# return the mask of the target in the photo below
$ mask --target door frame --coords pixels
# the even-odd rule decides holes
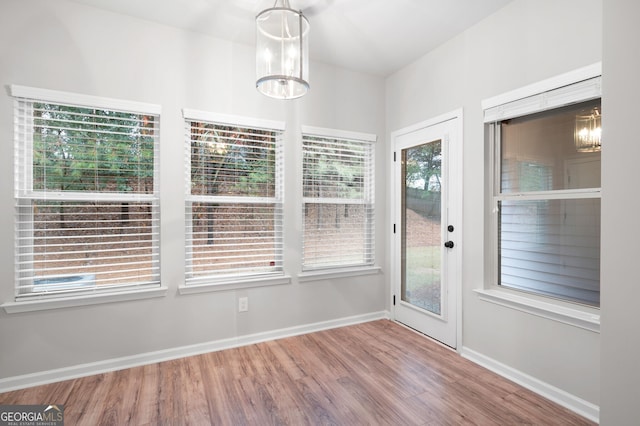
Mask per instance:
[[[450,214],[451,222],[457,224],[455,242],[459,249],[458,262],[455,269],[454,277],[449,277],[452,281],[450,288],[455,292],[456,305],[456,346],[455,351],[461,352],[462,346],[462,273],[464,241],[463,236],[463,115],[463,109],[461,108],[411,125],[392,132],[389,147],[389,167],[393,174],[395,170],[396,140],[400,137],[447,121],[454,120],[453,126],[455,130],[457,141],[457,148],[453,154],[449,170],[449,185],[451,191],[448,203],[455,203],[459,208]],[[395,174],[390,181],[390,200],[387,211],[390,222],[388,229],[391,229],[390,260],[390,291],[389,295],[391,318],[396,319],[396,306],[394,302],[395,290],[398,285],[394,281],[399,274],[401,267],[397,253],[400,249],[399,228],[396,232],[397,219],[396,214],[397,206],[393,203],[398,197],[399,186]]]

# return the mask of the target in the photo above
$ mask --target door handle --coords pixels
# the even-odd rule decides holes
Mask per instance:
[[[454,246],[454,242],[452,241],[448,241],[444,243],[444,246],[447,248],[453,248]]]

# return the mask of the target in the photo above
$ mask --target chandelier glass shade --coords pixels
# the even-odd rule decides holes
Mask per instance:
[[[256,88],[262,93],[270,97],[280,99],[293,99],[303,96],[309,89],[308,77],[309,73],[308,44],[309,22],[302,12],[291,9],[287,0],[280,2],[276,0],[274,6],[259,13],[256,17]]]
[[[575,147],[578,152],[596,152],[601,150],[601,114],[598,108],[594,108],[590,113],[576,116],[574,136]]]

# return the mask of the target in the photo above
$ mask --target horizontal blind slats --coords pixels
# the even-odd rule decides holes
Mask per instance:
[[[41,102],[16,98],[14,115],[16,155],[15,183],[16,191],[16,297],[53,296],[153,284],[159,284],[159,216],[156,178],[158,161],[157,132],[159,116],[155,113],[130,112],[105,108]]]
[[[277,141],[276,135],[264,133],[249,134],[247,133],[238,134],[224,133],[219,134],[217,133],[197,133],[191,132],[190,135],[191,142],[198,142],[209,146],[212,145],[221,145],[237,147],[240,146],[246,146],[247,143],[258,143],[267,145],[275,145]],[[242,140],[243,144],[235,143],[238,141],[238,137],[241,137],[244,136]]]
[[[186,232],[187,284],[206,278],[216,279],[232,275],[250,276],[282,271],[282,204],[282,174],[283,160],[281,142],[283,133],[277,129],[253,128],[249,126],[234,126],[228,123],[219,123],[186,119],[185,124],[186,206],[187,227]]]
[[[190,174],[187,178],[187,194],[210,196],[229,195],[275,197],[277,175],[276,170],[277,142],[281,134],[275,130],[236,128],[213,123],[186,121],[185,126],[187,145],[185,152],[187,165]]]
[[[373,265],[374,258],[373,232],[374,228],[373,195],[373,144],[369,141],[343,140],[336,138],[303,134],[303,269],[308,269],[365,265]]]
[[[31,120],[16,129],[18,133],[24,133],[29,140],[25,145],[33,154],[33,188],[45,191],[133,192],[148,193],[154,191],[150,182],[153,177],[155,156],[155,129],[157,118],[151,115],[143,115],[136,113],[126,113],[50,104],[32,104]]]
[[[134,272],[138,273],[142,270],[139,266],[144,266],[147,270],[147,266],[152,262],[146,261],[141,261],[139,262],[115,262],[102,264],[98,267],[92,266],[75,266],[71,267],[67,266],[53,267],[48,267],[47,272],[51,274],[40,276],[34,275],[33,279],[57,277],[61,275],[72,274],[76,274],[82,271],[90,272],[96,274],[104,273],[106,276],[110,277],[124,274]],[[33,272],[34,274],[42,269],[24,269],[25,272]],[[117,270],[117,274],[112,271]],[[145,271],[145,276],[149,271]]]

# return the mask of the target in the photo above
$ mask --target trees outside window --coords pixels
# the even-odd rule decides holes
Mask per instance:
[[[110,108],[107,101],[97,106],[87,106],[90,102],[79,104],[27,99],[16,97],[16,193],[17,297],[28,297],[65,294],[90,290],[148,285],[159,285],[159,240],[158,199],[156,187],[157,165],[157,132],[159,115],[153,111],[145,112]],[[77,96],[69,96],[75,99],[86,100]]]
[[[374,145],[375,137],[368,135],[359,135],[345,134],[327,129],[303,128],[303,233],[303,270],[356,266],[369,266],[374,264],[374,179]]]
[[[256,276],[268,274],[282,274],[282,156],[281,147],[282,131],[276,124],[275,128],[262,127],[263,123],[258,122],[254,125],[247,119],[237,118],[237,124],[218,120],[216,116],[204,113],[185,112],[187,131],[185,155],[189,175],[186,184],[187,250],[187,284],[213,280],[226,279],[230,276]]]

